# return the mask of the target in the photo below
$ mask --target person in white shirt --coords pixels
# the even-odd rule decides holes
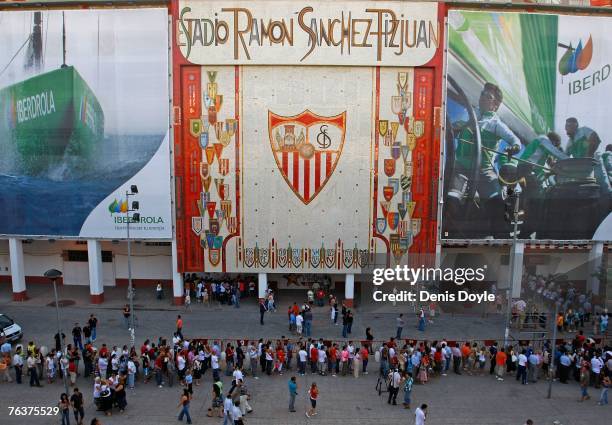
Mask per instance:
[[[527,364],[528,360],[526,354],[526,350],[523,349],[519,355],[518,356],[518,369],[517,371],[516,380],[520,379],[522,384],[525,385],[527,384]]]
[[[299,335],[303,334],[302,333],[303,324],[304,320],[302,315],[300,314],[302,313],[298,313],[298,314],[296,317],[296,330]]]
[[[197,286],[197,300],[200,304],[202,302],[203,294],[203,290],[204,286],[202,281],[200,281]]]
[[[305,369],[307,358],[307,353],[303,346],[302,345],[298,353],[298,365],[299,373],[302,377],[303,376],[305,375]]]
[[[322,376],[326,374],[326,368],[327,358],[324,346],[321,346],[318,351],[318,359],[319,372]]]
[[[93,396],[94,400],[100,397],[101,391],[102,386],[100,377],[96,377],[95,379],[93,391]]]
[[[35,385],[39,387],[41,386],[40,382],[39,381],[37,368],[36,363],[36,359],[33,354],[31,352],[26,361],[28,369],[30,376],[30,386],[34,386]]]
[[[228,393],[223,403],[224,420],[224,424],[227,422],[233,422],[232,417],[233,403],[230,392]]]
[[[240,402],[241,401],[237,400],[232,408],[231,413],[231,417],[233,420],[235,425],[239,420],[241,423],[242,413],[240,407]]]
[[[594,376],[594,383],[596,388],[599,388],[601,381],[602,377],[601,376],[601,370],[604,365],[603,360],[599,357],[595,356],[591,361],[591,369]]]
[[[213,377],[215,383],[219,380],[219,359],[217,354],[213,352],[211,356],[211,367],[213,371]]]
[[[231,387],[229,391],[231,394],[235,388],[238,384],[239,381],[243,380],[244,376],[242,372],[238,366],[236,365],[234,370],[232,374],[233,378]]]
[[[399,390],[401,380],[401,376],[398,370],[394,369],[390,374],[389,387],[389,391],[388,404],[396,405],[397,404],[396,400]]]
[[[15,370],[16,377],[16,381],[17,385],[22,383],[23,363],[23,359],[21,356],[22,349],[21,347],[17,347],[15,355],[13,357],[13,366]]]
[[[132,360],[131,357],[128,361],[127,365],[128,377],[128,386],[130,389],[134,389],[135,380],[136,368],[135,364]]]
[[[186,368],[186,361],[184,357],[180,354],[178,354],[177,359],[177,366],[179,379],[183,382]]]
[[[249,345],[248,352],[248,353],[250,360],[250,368],[251,374],[255,380],[259,378],[256,375],[257,364],[258,354],[258,350],[253,345]]]
[[[425,425],[426,418],[427,412],[427,404],[423,404],[415,410],[415,425]]]

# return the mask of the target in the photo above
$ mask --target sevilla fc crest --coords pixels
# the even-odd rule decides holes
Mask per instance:
[[[346,111],[334,116],[321,116],[307,110],[295,116],[281,116],[269,111],[268,116],[268,129],[271,148],[278,167],[284,179],[289,187],[302,202],[307,205],[322,191],[335,169],[341,154],[344,144],[346,128]]]

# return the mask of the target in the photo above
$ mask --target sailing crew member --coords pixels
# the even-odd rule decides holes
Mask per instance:
[[[529,143],[519,157],[521,159],[535,163],[541,166],[549,166],[557,160],[567,159],[569,157],[560,150],[561,142],[561,137],[556,132],[550,132],[546,135],[540,135]],[[540,183],[544,181],[549,175],[545,169],[538,167],[532,167],[532,171],[536,176]]]
[[[566,120],[565,128],[566,133],[569,138],[566,148],[566,153],[574,158],[593,157],[598,148],[601,141],[597,133],[593,130],[587,127],[579,127],[578,119],[571,117]]]
[[[612,195],[612,144],[608,144],[605,149],[605,150],[602,154],[597,153],[595,158],[597,163],[595,167],[595,171],[594,175],[596,180],[603,192],[609,195]]]
[[[503,203],[501,197],[501,189],[499,177],[495,166],[496,158],[500,169],[507,165],[516,166],[516,160],[510,157],[521,150],[521,141],[500,118],[497,112],[503,101],[503,95],[501,89],[495,84],[487,82],[484,86],[479,99],[479,104],[475,111],[478,122],[483,147],[498,151],[503,140],[507,146],[506,151],[509,156],[499,154],[486,149],[482,149],[482,158],[479,179],[476,187],[485,217],[488,222],[487,231],[504,229],[498,225],[499,217],[503,217]],[[460,174],[468,175],[471,168],[475,150],[474,139],[471,128],[465,127],[459,135],[458,142],[455,167]]]
[[[612,185],[612,144],[608,144],[605,149],[605,151],[601,156],[602,162],[610,184]]]

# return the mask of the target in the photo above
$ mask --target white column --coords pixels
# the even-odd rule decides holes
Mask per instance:
[[[173,238],[172,243],[172,272],[173,290],[174,304],[179,305],[183,304],[183,297],[184,287],[183,278],[182,274],[178,270],[178,261],[176,240],[177,239]]]
[[[442,252],[441,244],[439,243],[436,244],[435,259],[435,263],[434,267],[437,268],[441,268]]]
[[[346,274],[345,279],[345,303],[347,307],[351,307],[353,306],[354,296],[354,274]]]
[[[587,290],[591,290],[594,295],[599,295],[600,289],[600,281],[598,277],[601,269],[603,257],[604,243],[602,242],[594,242],[592,247],[589,253],[588,262]]]
[[[11,238],[9,240],[9,250],[11,273],[12,282],[13,300],[16,301],[23,301],[27,300],[27,294],[26,290],[22,243],[21,239]]]
[[[517,242],[515,245],[515,249],[511,251],[510,255],[515,259],[511,260],[511,266],[514,270],[514,274],[510,269],[510,277],[512,277],[512,281],[510,283],[512,290],[512,298],[520,298],[521,290],[522,276],[523,264],[524,250],[525,244],[522,242]]]
[[[103,274],[102,262],[101,245],[100,241],[94,240],[87,240],[88,256],[89,277],[90,283],[90,298],[92,304],[100,304],[104,301]]]
[[[266,292],[268,288],[267,278],[267,274],[265,273],[258,273],[258,295],[259,299],[263,299],[266,298]]]

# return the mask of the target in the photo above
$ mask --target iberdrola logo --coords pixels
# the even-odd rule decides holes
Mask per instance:
[[[117,213],[126,213],[128,210],[128,205],[127,200],[120,200],[114,199],[114,201],[109,205],[108,209],[111,214],[111,215]]]
[[[587,42],[583,47],[582,40],[580,40],[576,48],[573,48],[572,43],[568,46],[559,42],[557,46],[567,49],[561,58],[558,65],[559,73],[563,76],[576,72],[579,70],[583,70],[587,68],[591,61],[593,53],[593,46],[592,37],[590,34]]]

